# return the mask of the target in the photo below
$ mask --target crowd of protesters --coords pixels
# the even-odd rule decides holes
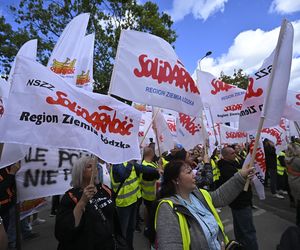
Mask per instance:
[[[229,249],[245,249],[254,250],[259,249],[252,213],[253,206],[251,185],[247,191],[243,190],[247,179],[252,179],[255,175],[255,169],[243,164],[248,153],[250,146],[241,144],[226,145],[213,151],[210,158],[204,148],[199,145],[187,152],[179,143],[169,152],[164,152],[160,158],[154,153],[155,145],[152,141],[143,151],[143,160],[140,162],[133,160],[122,164],[110,165],[95,157],[83,156],[73,165],[71,187],[62,197],[58,196],[52,197],[52,207],[50,216],[56,216],[55,233],[59,250],[133,249],[134,235],[135,230],[140,231],[141,220],[144,220],[144,234],[149,243],[149,249]],[[270,187],[272,199],[283,199],[288,195],[291,207],[296,209],[295,227],[291,227],[283,235],[278,249],[293,249],[290,244],[298,244],[292,240],[299,236],[300,218],[300,139],[294,139],[285,150],[277,154],[273,143],[265,138],[264,147],[266,163],[265,187]],[[17,163],[0,170],[0,249],[16,249],[16,213],[15,176],[21,166]],[[229,239],[225,232],[219,213],[221,208],[227,206],[231,207],[235,239]],[[23,240],[37,238],[39,234],[32,231],[32,226],[44,222],[35,215],[32,219],[26,218],[20,221]]]

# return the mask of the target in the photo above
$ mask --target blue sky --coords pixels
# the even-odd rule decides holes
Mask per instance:
[[[293,23],[295,31],[294,42],[294,56],[292,70],[292,88],[300,90],[300,0],[154,0],[159,6],[161,11],[167,11],[175,21],[173,28],[177,31],[178,36],[175,46],[176,52],[191,74],[195,70],[198,60],[210,49],[213,53],[210,58],[204,59],[201,63],[202,69],[209,71],[218,76],[221,70],[228,74],[233,74],[233,69],[243,68],[248,74],[259,67],[262,62],[271,52],[275,47],[279,32],[279,27],[283,18],[286,18]]]
[[[291,89],[300,90],[300,0],[151,0],[159,5],[160,11],[164,11],[170,14],[174,21],[173,27],[176,31],[178,37],[175,43],[175,49],[179,57],[191,74],[197,66],[197,61],[208,51],[214,52],[210,57],[202,60],[201,65],[202,69],[210,72],[218,76],[222,70],[227,74],[232,74],[234,69],[243,68],[247,73],[251,73],[260,66],[262,62],[271,52],[275,47],[279,31],[279,27],[283,18],[286,18],[293,23],[295,31],[294,40],[294,56],[292,65],[291,84]],[[0,0],[0,10],[11,22],[11,18],[7,13],[5,6],[18,3],[18,0]],[[137,0],[142,3],[146,0]]]

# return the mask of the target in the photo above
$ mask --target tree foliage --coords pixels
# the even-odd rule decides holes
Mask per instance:
[[[231,84],[243,89],[247,89],[249,80],[248,81],[249,75],[245,74],[242,69],[238,69],[240,70],[234,70],[234,72],[232,76],[226,75],[223,73],[225,72],[221,72],[220,77],[221,80],[226,83]]]
[[[94,78],[96,82],[95,88],[97,92],[106,93],[109,85],[120,33],[122,29],[133,29],[150,33],[162,37],[171,44],[175,42],[177,36],[175,32],[172,28],[173,23],[170,16],[165,13],[160,13],[157,5],[149,1],[143,4],[138,4],[136,0],[54,0],[50,1],[38,0],[21,0],[18,6],[9,6],[18,26],[18,30],[13,30],[10,24],[6,23],[3,17],[0,20],[0,42],[5,41],[5,46],[1,43],[0,53],[1,61],[4,62],[2,67],[7,72],[8,68],[7,66],[13,59],[21,45],[30,39],[38,38],[38,57],[41,63],[46,64],[56,41],[67,24],[76,16],[81,13],[90,12],[90,19],[88,27],[88,33],[95,32],[94,69]]]

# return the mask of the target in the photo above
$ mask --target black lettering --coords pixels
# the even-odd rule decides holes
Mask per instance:
[[[39,178],[40,171],[41,170],[37,169],[34,171],[34,175],[33,176],[32,171],[33,170],[29,169],[25,172],[24,179],[24,187],[28,187],[30,184],[34,186],[37,186]]]
[[[34,82],[34,79],[30,80],[29,81],[28,79],[27,86],[31,86]]]
[[[57,175],[58,171],[51,170],[47,170],[47,182],[45,182],[49,185],[54,184],[58,181],[52,179],[55,178]]]
[[[62,123],[68,124],[72,124],[71,123],[69,120],[69,119],[71,116],[67,114],[63,114],[63,118],[64,116]]]
[[[40,80],[35,80],[33,86],[39,86],[41,82]]]
[[[20,119],[22,122],[25,118],[25,121],[28,121],[30,114],[29,112],[22,112],[21,117],[20,115]]]

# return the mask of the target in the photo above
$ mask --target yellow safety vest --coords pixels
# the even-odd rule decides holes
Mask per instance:
[[[281,165],[280,160],[279,162],[279,157],[282,156],[286,157],[285,156],[285,153],[284,152],[280,152],[280,153],[277,157],[277,174],[281,176],[283,176],[286,171],[287,173],[286,167]]]
[[[179,221],[179,225],[181,233],[183,245],[183,250],[189,250],[191,241],[190,236],[189,228],[187,222],[187,221],[184,215],[178,212],[175,213],[177,214]],[[224,227],[220,218],[217,211],[212,203],[212,199],[210,195],[207,191],[203,189],[199,189],[208,205],[213,215],[216,220],[219,227],[223,235],[225,244],[226,244],[230,241],[229,240],[225,233]],[[158,210],[161,204],[165,202],[169,204],[173,209],[174,205],[172,201],[168,199],[160,201],[160,202],[157,208],[155,216],[155,228],[156,230],[157,220]]]
[[[129,206],[137,201],[137,199],[141,197],[141,193],[139,185],[139,181],[137,176],[135,170],[134,166],[132,166],[132,169],[130,174],[128,178],[126,179],[121,188],[116,199],[116,206],[119,207],[125,207]],[[114,166],[112,166],[111,169],[110,173],[112,185],[112,187],[115,193],[117,191],[120,184],[118,181],[118,183],[114,181],[112,170]],[[125,167],[129,164],[126,162],[122,164]]]
[[[217,162],[215,162],[219,160],[219,159],[216,155],[216,161],[215,160],[211,159],[210,163],[211,161],[211,163],[213,174],[213,182],[218,181],[220,177],[221,173],[220,175],[220,171],[218,167]]]
[[[156,198],[156,180],[148,181],[147,181],[142,178],[141,180],[142,198],[149,201],[154,201]],[[158,167],[155,163],[151,162],[148,162],[144,160],[142,163],[142,165],[152,167],[156,169]]]
[[[164,169],[165,167],[169,162],[170,161],[165,160],[164,157],[160,158],[162,159],[162,164]]]

